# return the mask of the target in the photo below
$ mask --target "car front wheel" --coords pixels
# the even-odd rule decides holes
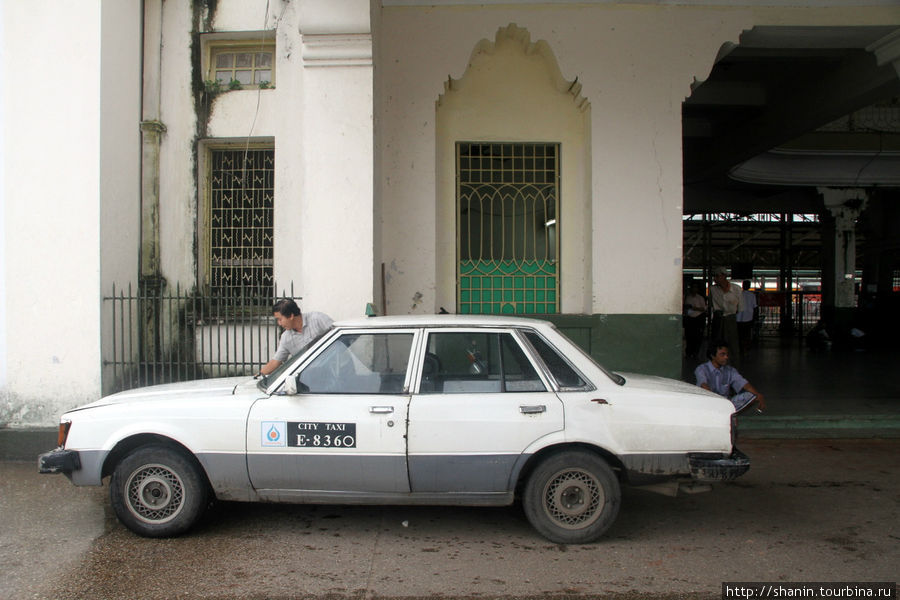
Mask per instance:
[[[208,491],[203,474],[195,461],[176,450],[163,446],[151,445],[137,448],[120,461],[112,475],[110,485],[110,497],[112,506],[118,518],[127,528],[140,535],[148,537],[167,537],[179,535],[189,529],[201,516],[207,505]]]
[[[527,481],[522,500],[525,513],[532,526],[542,535],[552,542],[566,544],[589,543],[599,538],[613,522],[618,514],[621,498],[620,486],[614,473],[602,458],[588,451],[571,450],[555,454],[542,461],[533,471]]]

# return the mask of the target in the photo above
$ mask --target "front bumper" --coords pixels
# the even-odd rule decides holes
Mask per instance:
[[[81,462],[79,454],[77,451],[58,448],[58,449],[39,455],[38,460],[39,473],[48,474],[62,473],[68,475],[77,470],[81,470]]]
[[[750,458],[738,449],[734,448],[731,455],[691,454],[689,460],[692,478],[702,481],[728,481],[738,478],[750,469]]]

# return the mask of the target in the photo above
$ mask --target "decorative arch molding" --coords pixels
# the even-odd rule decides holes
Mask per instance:
[[[547,41],[532,42],[529,32],[513,23],[498,29],[493,41],[483,39],[475,44],[460,79],[446,78],[443,91],[435,100],[436,188],[435,201],[436,249],[436,301],[436,306],[459,309],[464,300],[463,276],[477,267],[477,277],[487,277],[488,269],[481,270],[483,264],[513,269],[525,276],[536,263],[553,283],[554,305],[528,307],[529,292],[520,300],[514,292],[511,300],[517,312],[529,310],[580,314],[590,312],[592,304],[591,104],[583,95],[580,81],[565,79],[553,51]],[[467,222],[465,234],[461,226],[461,213],[471,214],[459,202],[484,202],[484,193],[508,194],[502,202],[518,202],[509,198],[527,197],[535,216],[530,222],[546,224],[545,237],[528,247],[535,252],[510,266],[508,253],[519,251],[493,249],[489,259],[480,249],[475,260],[470,246],[464,253],[461,239],[474,240],[486,230],[486,221]],[[496,145],[502,157],[510,153],[548,152],[555,153],[550,162],[511,160],[511,169],[534,169],[534,172],[499,175],[492,165],[490,181],[473,172],[485,168],[483,162],[468,173],[475,179],[466,182],[467,192],[460,187],[461,170],[469,169],[461,155],[481,143]],[[511,190],[541,182],[544,176],[556,178],[551,191]],[[503,230],[492,233],[490,239],[524,239],[520,235]],[[497,204],[479,214],[491,214],[507,204]],[[552,205],[553,217],[542,220],[536,214],[548,214]],[[484,237],[480,237],[480,248],[488,247]],[[489,227],[498,227],[498,219],[493,219]],[[546,175],[551,164],[555,174]],[[553,253],[540,254],[552,246]],[[501,184],[505,187],[494,190],[490,187]],[[467,296],[477,302],[475,293]]]
[[[557,60],[550,46],[545,40],[531,41],[531,36],[527,29],[519,27],[513,22],[506,26],[498,29],[493,42],[483,38],[476,44],[470,56],[466,70],[459,79],[448,78],[444,83],[444,93],[438,96],[437,106],[442,106],[446,94],[464,89],[466,85],[470,71],[475,64],[487,57],[495,55],[499,48],[507,45],[519,48],[525,57],[539,57],[554,87],[561,93],[570,95],[574,103],[582,112],[590,109],[590,103],[581,95],[582,85],[578,81],[578,77],[570,81],[563,76]]]

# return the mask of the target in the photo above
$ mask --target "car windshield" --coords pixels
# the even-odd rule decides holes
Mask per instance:
[[[270,374],[261,376],[257,381],[257,385],[260,390],[265,392],[268,388],[271,382],[273,382],[294,363],[292,356],[284,363],[283,363],[272,372]]]
[[[291,356],[283,363],[273,371],[267,375],[261,376],[257,382],[257,386],[261,391],[266,392],[271,383],[277,380],[280,375],[289,369],[295,364],[297,359],[303,355],[308,349],[312,347],[323,337],[332,330],[329,329],[311,341],[297,353]]]

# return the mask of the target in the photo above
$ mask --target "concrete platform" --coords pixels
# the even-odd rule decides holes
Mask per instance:
[[[742,435],[752,437],[812,437],[829,438],[900,437],[900,379],[896,375],[900,366],[900,351],[866,350],[862,351],[842,350],[816,352],[808,350],[796,339],[762,338],[740,360],[737,369],[766,396],[767,408],[763,415],[749,414],[738,419]],[[682,380],[694,382],[693,371],[699,362],[685,359],[683,363]]]

